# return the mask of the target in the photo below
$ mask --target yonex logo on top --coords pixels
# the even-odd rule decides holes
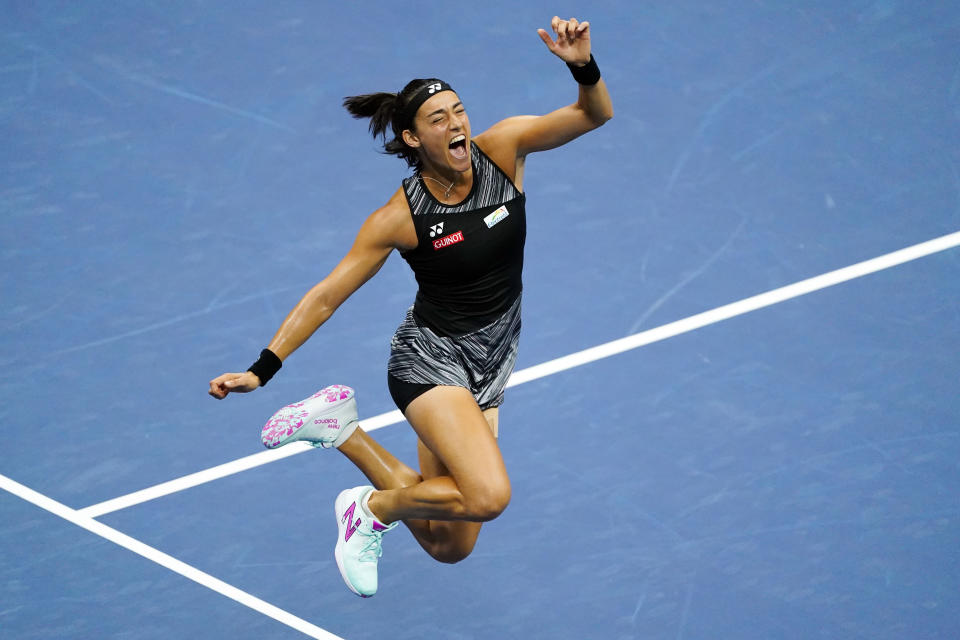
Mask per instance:
[[[443,222],[430,226],[430,231],[429,235],[431,238],[440,235],[443,231]]]

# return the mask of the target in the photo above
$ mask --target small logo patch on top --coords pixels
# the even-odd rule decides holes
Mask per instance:
[[[500,207],[483,219],[488,228],[491,228],[498,223],[510,215],[505,205]]]

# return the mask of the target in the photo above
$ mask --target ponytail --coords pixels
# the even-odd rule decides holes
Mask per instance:
[[[381,92],[347,97],[343,99],[343,105],[353,117],[358,119],[369,118],[369,130],[374,138],[381,137],[384,141],[384,153],[403,158],[411,168],[419,169],[422,163],[416,149],[407,145],[402,138],[402,132],[406,129],[412,129],[414,114],[407,113],[408,108],[421,89],[440,80],[434,79],[415,79],[407,84],[400,93]],[[393,134],[393,139],[387,140],[388,127]]]
[[[343,105],[354,118],[370,118],[369,131],[375,137],[384,137],[388,127],[391,123],[398,104],[398,95],[394,93],[381,92],[344,98]]]

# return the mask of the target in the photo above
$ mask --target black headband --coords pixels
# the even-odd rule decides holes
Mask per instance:
[[[404,128],[409,128],[412,124],[415,116],[418,110],[423,103],[434,95],[444,91],[453,91],[452,86],[441,80],[435,80],[426,84],[416,92],[404,108],[402,113]]]

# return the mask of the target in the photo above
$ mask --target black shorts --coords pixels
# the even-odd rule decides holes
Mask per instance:
[[[413,383],[401,381],[388,373],[388,389],[397,407],[403,412],[412,401],[424,393],[439,385],[430,383]]]

